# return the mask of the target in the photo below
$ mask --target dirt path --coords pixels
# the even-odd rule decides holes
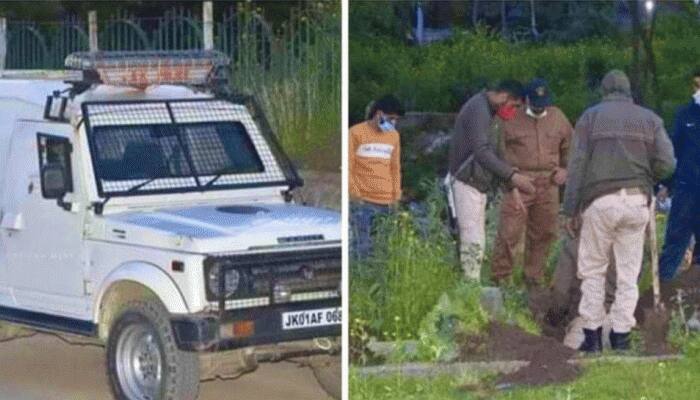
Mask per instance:
[[[38,334],[32,337],[13,340],[8,342],[0,343],[0,398],[18,400],[95,400],[110,399],[104,368],[104,353],[101,347],[81,345],[71,345],[52,335]],[[329,398],[317,383],[310,368],[302,368],[290,362],[284,362],[273,364],[262,364],[259,369],[236,380],[203,382],[200,391],[200,400],[223,399],[237,398],[255,400],[328,400]]]

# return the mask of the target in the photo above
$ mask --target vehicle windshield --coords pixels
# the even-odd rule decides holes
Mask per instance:
[[[86,128],[99,196],[105,197],[197,191],[264,186],[289,186],[291,173],[278,158],[279,151],[273,137],[261,130],[246,106],[216,99],[206,100],[174,100],[143,102],[99,102],[83,104],[83,113],[86,117]]]
[[[239,122],[217,122],[175,125],[168,124],[115,126],[102,126],[93,128],[93,156],[96,174],[101,180],[111,182],[110,191],[133,193],[137,191],[151,191],[155,189],[166,189],[171,186],[202,186],[209,187],[223,174],[247,174],[264,172],[264,167],[261,159],[243,125]]]

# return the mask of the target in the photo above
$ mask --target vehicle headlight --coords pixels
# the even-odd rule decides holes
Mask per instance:
[[[239,270],[234,269],[230,269],[224,272],[224,283],[225,297],[228,297],[234,294],[239,287],[241,278]],[[219,279],[220,275],[221,267],[219,264],[209,268],[207,284],[211,293],[218,297],[221,296]]]

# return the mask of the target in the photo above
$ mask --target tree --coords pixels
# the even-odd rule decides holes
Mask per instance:
[[[501,17],[501,31],[503,36],[507,36],[508,32],[507,11],[507,7],[506,0],[501,0],[501,11],[500,9]]]
[[[641,6],[642,0],[627,0],[627,4],[630,11],[632,22],[632,62],[630,76],[633,92],[633,97],[636,102],[640,104],[647,104],[653,100],[653,108],[659,109],[661,105],[661,99],[657,96],[653,96],[652,94],[658,93],[659,86],[657,74],[656,61],[653,47],[653,43],[656,21],[656,13],[653,8],[651,10],[643,11]],[[646,11],[646,16],[642,13]]]
[[[531,28],[531,32],[533,36],[533,38],[537,39],[539,37],[539,33],[537,29],[536,17],[535,0],[530,0],[530,14]]]

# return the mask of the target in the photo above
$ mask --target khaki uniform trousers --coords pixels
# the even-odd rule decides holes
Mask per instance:
[[[636,323],[634,313],[639,296],[637,284],[642,265],[645,233],[646,226],[649,221],[648,198],[638,189],[622,189],[617,192],[599,197],[583,212],[578,261],[578,277],[582,280],[581,287],[582,297],[579,306],[579,314],[583,320],[584,329],[596,329],[602,326],[606,315],[604,304],[606,295],[605,284],[607,271],[611,262],[611,251],[616,262],[616,282],[615,299],[610,308],[609,314],[613,331],[617,333],[628,333]]]
[[[557,186],[549,183],[549,177],[535,180],[536,192],[533,194],[520,193],[524,209],[519,204],[513,191],[507,192],[504,196],[501,206],[499,223],[492,264],[492,276],[496,281],[500,281],[511,276],[514,266],[515,251],[524,234],[525,238],[524,272],[527,280],[534,283],[542,283],[544,276],[544,267],[549,249],[556,238],[558,230],[559,190]]]

